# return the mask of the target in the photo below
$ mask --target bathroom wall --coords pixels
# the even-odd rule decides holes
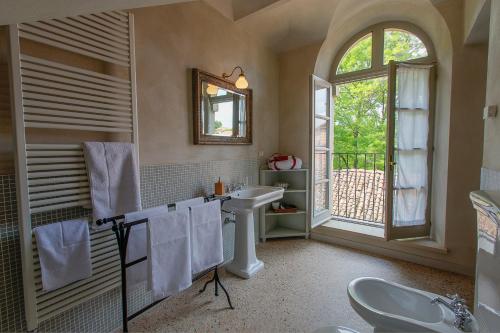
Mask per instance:
[[[236,25],[207,4],[198,2],[184,4],[146,8],[135,10],[139,124],[141,163],[145,165],[191,161],[231,159],[257,159],[259,151],[266,157],[278,150],[278,60],[276,56],[238,29]],[[240,65],[244,69],[253,92],[253,126],[254,144],[247,146],[194,146],[192,142],[191,79],[191,68],[198,68],[219,75],[225,72],[230,72],[235,65]]]
[[[398,242],[370,240],[377,247],[406,253],[421,262],[439,266],[469,274],[473,274],[475,253],[475,213],[468,198],[468,193],[479,187],[480,179],[482,137],[483,133],[481,117],[485,90],[487,45],[463,45],[463,23],[464,17],[462,1],[441,1],[432,13],[432,8],[423,8],[425,4],[402,0],[382,1],[375,7],[375,1],[366,4],[368,8],[360,9],[359,14],[352,19],[348,1],[345,2],[344,12],[337,12],[333,18],[348,20],[355,23],[346,28],[342,22],[332,22],[329,35],[317,54],[315,45],[287,52],[281,56],[280,84],[287,78],[293,79],[295,83],[280,87],[280,101],[303,101],[292,107],[280,106],[280,118],[302,119],[293,123],[280,123],[280,149],[290,153],[296,146],[300,151],[307,149],[302,154],[307,155],[309,139],[309,106],[304,102],[309,100],[309,77],[313,72],[300,73],[296,67],[316,61],[315,72],[324,78],[330,78],[330,66],[335,53],[351,35],[369,25],[383,21],[405,19],[423,28],[433,39],[439,58],[438,93],[443,99],[438,101],[436,116],[436,143],[434,163],[440,167],[433,175],[433,233],[436,240],[435,248],[406,246]],[[366,241],[352,236],[349,241]],[[304,155],[305,162],[309,162],[309,157]],[[448,29],[452,34],[446,39]]]
[[[219,173],[235,178],[246,177],[257,179],[257,162],[253,160],[232,160],[230,161],[210,161],[195,163],[161,165],[141,167],[141,192],[143,207],[147,208],[201,195],[211,190],[213,179]],[[25,330],[21,261],[17,215],[15,177],[12,175],[0,176],[0,278],[2,285],[0,292],[0,332],[21,332]],[[71,309],[43,323],[39,326],[38,332],[109,332],[121,325],[121,310],[120,289],[116,288]],[[76,218],[89,215],[90,211],[79,208],[70,208],[32,215],[32,224],[36,226],[58,221]],[[151,294],[142,286],[128,295],[131,313],[138,310],[151,302]],[[230,223],[223,226],[225,262],[233,256],[234,224]]]
[[[473,41],[478,39],[478,35],[484,32],[483,30],[488,27],[484,26],[482,22],[478,22],[478,18],[482,15],[482,12],[491,0],[465,0],[464,3],[464,41]]]
[[[303,159],[305,167],[309,167],[309,155],[310,143],[309,139],[310,105],[310,77],[314,70],[317,55],[322,43],[316,43],[311,45],[296,49],[280,54],[280,97],[279,101],[280,111],[279,143],[280,151],[287,154],[293,154]]]
[[[489,38],[488,65],[488,71],[486,100],[485,105],[495,105],[500,109],[500,39],[497,37],[500,36],[500,5],[499,1],[491,1],[490,31]],[[491,190],[495,190],[500,191],[500,151],[499,147],[500,139],[500,114],[495,118],[489,118],[484,121],[484,139],[483,162],[483,186]]]
[[[450,251],[449,255],[450,259],[467,266],[474,267],[475,263],[476,226],[475,224],[476,214],[470,203],[469,193],[478,188],[480,181],[480,169],[482,157],[483,131],[482,112],[486,90],[487,55],[488,49],[487,44],[464,45],[463,28],[463,10],[451,1],[447,1],[438,6],[450,29],[453,45],[453,57],[449,146],[448,165],[448,177],[446,207],[446,222],[445,243]]]
[[[132,10],[135,15],[140,156],[141,168],[141,192],[144,206],[149,207],[209,193],[218,176],[227,182],[248,178],[251,183],[258,183],[259,151],[265,157],[278,150],[278,58],[256,41],[238,29],[234,23],[204,3],[196,2]],[[253,144],[246,146],[196,146],[192,144],[191,91],[191,68],[195,67],[219,75],[230,70],[237,65],[242,66],[253,91]],[[15,181],[12,165],[11,129],[3,125],[3,120],[9,121],[8,111],[0,111],[1,123],[0,130],[0,153],[7,158],[0,158],[0,250],[0,332],[25,331]],[[41,324],[39,331],[86,332],[111,331],[120,325],[120,290],[114,289]],[[44,48],[34,44],[24,43],[23,48],[29,52],[42,53],[103,72],[115,70],[98,62],[87,62],[82,59],[73,58],[67,53]],[[55,131],[29,130],[28,139],[45,142],[74,142],[95,138],[96,133],[85,132],[79,137],[69,133],[59,135]],[[81,216],[89,213],[80,209],[67,209],[33,216],[35,225]],[[143,288],[130,295],[131,311],[148,303],[150,298]],[[233,241],[234,223],[224,226],[225,258],[232,256],[231,246]],[[5,26],[0,29],[0,65],[5,62],[6,49]],[[0,70],[0,80],[6,79],[5,73]],[[101,139],[106,140],[109,136],[103,135]]]

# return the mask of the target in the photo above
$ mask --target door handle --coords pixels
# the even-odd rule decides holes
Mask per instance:
[[[398,165],[397,164],[396,160],[395,162],[392,155],[390,155],[389,162],[389,167],[392,172],[394,168],[394,166]]]

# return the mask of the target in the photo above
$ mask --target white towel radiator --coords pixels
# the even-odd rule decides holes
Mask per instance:
[[[128,134],[138,150],[137,115],[133,15],[120,11],[108,12],[19,24],[9,26],[12,112],[16,144],[16,170],[25,309],[28,330],[35,330],[40,323],[61,313],[70,308],[120,285],[120,263],[114,234],[110,230],[91,233],[91,243],[93,274],[91,278],[76,282],[51,292],[42,292],[38,255],[32,232],[31,218],[33,214],[80,206],[88,207],[90,203],[89,189],[81,143],[68,138],[71,144],[27,142],[27,129],[32,128],[54,131],[63,130]],[[33,56],[32,52],[23,53],[26,41],[50,49],[54,48],[86,57],[127,70],[129,79],[66,64],[43,56]]]

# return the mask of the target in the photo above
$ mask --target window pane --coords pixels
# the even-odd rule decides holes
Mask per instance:
[[[381,77],[379,78],[362,80],[338,85],[338,92],[335,102],[334,139],[334,152],[338,158],[335,159],[336,167],[345,168],[358,168],[360,164],[359,160],[364,159],[364,153],[374,154],[372,153],[384,154],[386,150],[386,126],[387,118],[386,107],[387,85],[387,77]],[[376,169],[382,170],[384,158],[378,158],[376,162]]]
[[[319,151],[315,152],[315,179],[318,180],[322,180],[327,178],[328,169],[327,166],[327,153],[323,151]]]
[[[315,118],[315,146],[320,147],[327,147],[328,139],[328,130],[327,121],[323,119],[319,118]]]
[[[316,212],[328,209],[328,190],[329,184],[328,182],[326,183],[316,184],[315,186],[314,201],[314,208],[315,212]]]
[[[337,74],[340,74],[357,71],[371,68],[372,44],[372,34],[370,33],[360,39],[354,44],[350,47],[341,60],[337,69]]]
[[[325,116],[329,116],[328,107],[328,98],[329,90],[328,88],[320,87],[315,87],[315,100],[314,98],[315,104],[315,114]]]
[[[390,60],[401,61],[422,58],[428,56],[427,50],[423,42],[418,37],[411,33],[403,30],[393,29],[385,29],[384,34],[384,64],[387,64]]]

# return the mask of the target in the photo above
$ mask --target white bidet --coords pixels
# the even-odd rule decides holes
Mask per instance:
[[[478,332],[478,326],[474,317],[470,315],[470,321],[464,331],[454,327],[455,316],[454,312],[443,304],[432,301],[441,296],[436,294],[408,287],[395,283],[376,278],[364,277],[351,281],[348,286],[348,294],[351,305],[362,318],[374,327],[374,332],[434,332],[445,333]]]

